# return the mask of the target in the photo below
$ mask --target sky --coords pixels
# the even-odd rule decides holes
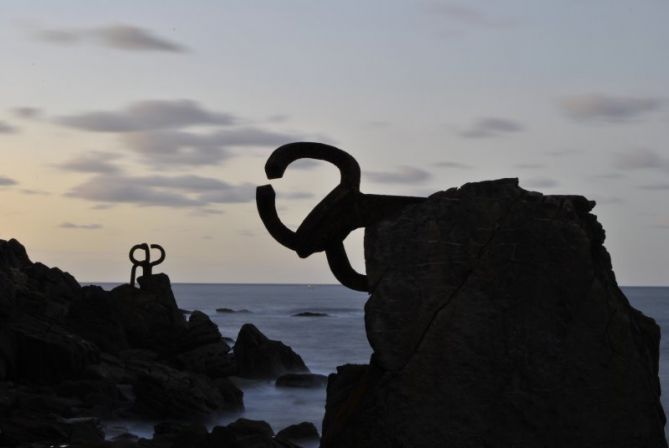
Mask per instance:
[[[336,283],[321,253],[304,260],[274,241],[262,226],[255,207],[255,186],[268,183],[262,167],[272,150],[285,143],[307,140],[332,144],[352,154],[362,167],[362,192],[423,196],[474,181],[517,176],[524,188],[550,194],[580,194],[598,202],[594,212],[604,226],[618,281],[624,285],[669,285],[669,26],[669,0],[458,1],[420,0],[257,1],[249,0],[196,1],[4,0],[0,4],[0,204],[0,239],[16,238],[26,246],[31,259],[67,270],[81,281],[126,281],[130,272],[128,249],[137,242],[161,243],[168,255],[158,268],[178,282]],[[281,219],[293,229],[339,180],[335,167],[320,162],[289,167],[283,179],[273,181]],[[364,272],[363,231],[358,229],[345,242],[354,267]]]

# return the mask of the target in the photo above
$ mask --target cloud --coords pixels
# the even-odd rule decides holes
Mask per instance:
[[[148,100],[136,102],[120,110],[108,110],[88,111],[78,114],[56,117],[54,121],[63,126],[93,132],[118,133],[123,144],[130,150],[141,157],[142,161],[154,167],[175,166],[181,165],[192,166],[215,164],[231,156],[230,148],[278,146],[294,141],[302,140],[301,136],[247,125],[239,126],[241,120],[232,114],[216,112],[206,109],[194,100],[182,99],[178,100]],[[214,129],[185,129],[194,126],[212,126]],[[302,164],[305,169],[309,162]]]
[[[423,10],[433,17],[441,17],[453,22],[460,23],[466,25],[487,28],[495,28],[506,27],[512,25],[514,21],[496,18],[480,10],[461,3],[449,2],[430,1],[423,3]]]
[[[643,115],[659,109],[662,105],[663,101],[657,98],[648,97],[614,96],[599,94],[586,94],[563,98],[559,104],[565,114],[571,118],[577,120],[589,120],[593,121],[597,120],[613,122],[625,122],[639,117]]]
[[[664,191],[669,190],[669,183],[665,182],[663,183],[655,183],[643,185],[639,187],[640,189],[652,191]]]
[[[184,46],[159,36],[144,28],[126,24],[113,25],[82,29],[47,29],[39,30],[35,33],[35,37],[40,40],[51,43],[65,45],[71,45],[82,42],[87,42],[110,48],[127,51],[142,52],[162,52],[179,53],[187,51]]]
[[[21,189],[20,192],[27,195],[37,195],[46,196],[50,195],[50,193],[46,191],[41,190],[27,189]]]
[[[277,193],[277,196],[282,199],[294,200],[309,199],[313,198],[314,194],[309,192],[305,192],[297,191],[295,192],[281,192]]]
[[[71,189],[65,196],[83,199],[100,203],[123,203],[149,206],[180,207],[204,207],[211,204],[220,203],[235,203],[250,202],[255,199],[255,185],[247,183],[235,185],[216,179],[193,175],[173,176],[131,176],[100,174]]]
[[[651,150],[644,148],[639,148],[625,153],[620,153],[614,154],[613,166],[617,168],[624,170],[649,169],[669,169],[669,159],[666,158]]]
[[[482,118],[477,121],[468,129],[460,132],[459,135],[465,138],[485,138],[498,136],[510,133],[520,132],[524,129],[522,125],[514,121],[502,118],[490,117]]]
[[[163,131],[132,133],[123,136],[123,140],[129,149],[141,156],[146,163],[156,166],[175,165],[186,165],[191,166],[217,164],[231,155],[229,150],[234,147],[264,147],[269,146],[276,147],[289,142],[299,140],[298,136],[255,128],[240,128],[242,129],[222,130],[204,134],[181,131]]]
[[[18,184],[19,183],[15,180],[4,176],[0,176],[0,187],[5,186],[9,186]]]
[[[132,178],[134,183],[151,187],[155,187],[182,190],[194,192],[204,192],[224,190],[230,188],[230,184],[214,178],[203,177],[195,175],[169,176],[152,176],[136,177]]]
[[[17,117],[23,119],[31,119],[39,117],[41,115],[42,111],[38,108],[23,106],[25,107],[17,107],[12,109],[13,114]]]
[[[571,156],[583,153],[584,152],[583,150],[575,149],[560,149],[558,150],[550,151],[546,153],[548,155],[554,157],[560,157]]]
[[[193,215],[203,216],[220,215],[226,213],[222,210],[220,210],[209,208],[198,208],[193,211]]]
[[[90,111],[75,115],[57,117],[55,121],[61,125],[87,131],[98,132],[116,132],[120,133],[166,129],[176,129],[196,125],[231,125],[237,121],[236,117],[225,113],[218,113],[206,110],[195,101],[186,99],[178,100],[148,100],[136,102],[119,111]]]
[[[43,29],[35,32],[35,38],[47,42],[64,45],[67,44],[72,44],[76,43],[80,41],[82,36],[79,34],[82,33],[73,30],[57,29]]]
[[[445,161],[447,162],[437,162],[433,164],[434,166],[439,167],[445,168],[462,169],[470,169],[474,168],[470,165],[465,164],[457,162]]]
[[[518,169],[538,169],[543,168],[546,166],[545,165],[537,163],[518,163],[520,164],[515,164],[514,167]]]
[[[617,172],[615,173],[605,173],[594,175],[591,177],[594,179],[606,179],[604,180],[618,179],[622,178],[625,176],[621,173]]]
[[[420,183],[428,180],[431,176],[429,172],[418,168],[407,166],[401,166],[395,171],[370,171],[364,172],[364,176],[373,182],[382,183],[390,183],[411,184]]]
[[[70,171],[90,173],[100,173],[111,174],[120,172],[120,168],[112,161],[119,159],[120,155],[108,152],[92,151],[73,158],[68,161],[56,166],[62,169]]]
[[[159,37],[147,30],[136,26],[120,24],[94,29],[90,32],[99,40],[102,45],[117,49],[133,51],[143,51],[182,52],[187,51],[185,47],[161,37]]]
[[[256,185],[248,183],[235,186],[230,186],[227,188],[214,191],[209,191],[201,194],[199,198],[207,203],[243,203],[255,201]]]
[[[66,194],[66,196],[89,200],[89,201],[115,203],[125,203],[149,206],[180,207],[195,207],[205,205],[203,202],[184,194],[158,189],[135,183],[133,178],[100,175],[76,186]]]
[[[540,177],[536,177],[534,178],[530,178],[522,182],[523,186],[529,188],[553,188],[558,186],[560,184],[555,180],[550,178]]]
[[[0,121],[0,134],[12,134],[18,132],[18,128],[17,128],[2,121]]]
[[[274,123],[283,123],[289,120],[289,115],[285,114],[273,114],[269,116],[265,119],[269,122]]]
[[[103,228],[104,227],[100,224],[76,224],[69,222],[65,222],[59,225],[60,228],[71,229],[76,229],[95,230]]]

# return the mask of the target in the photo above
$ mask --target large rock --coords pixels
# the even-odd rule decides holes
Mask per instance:
[[[13,369],[9,372],[8,377],[14,380],[29,381],[48,384],[68,379],[83,377],[86,366],[99,362],[99,350],[94,344],[68,332],[57,324],[44,321],[27,316],[22,316],[20,320],[11,324],[9,328],[12,333],[11,339],[14,345]]]
[[[196,310],[190,314],[187,327],[181,336],[177,350],[182,351],[186,351],[207,345],[220,343],[225,344],[217,325],[203,312]]]
[[[123,326],[128,343],[132,348],[143,348],[153,350],[164,354],[174,351],[174,347],[180,343],[183,333],[187,330],[188,324],[179,309],[172,291],[169,277],[163,273],[138,277],[139,289],[127,284],[118,286],[111,291],[111,298],[116,308]]]
[[[118,299],[98,286],[87,286],[82,289],[82,296],[72,303],[69,309],[66,322],[69,328],[78,335],[94,343],[102,350],[108,353],[116,354],[123,350],[128,349],[129,345],[126,335],[125,324]]]
[[[139,373],[133,384],[133,389],[135,397],[135,410],[139,415],[154,418],[175,418],[198,419],[225,412],[232,412],[240,410],[241,404],[241,392],[237,395],[230,393],[230,388],[235,386],[227,382],[223,384],[216,384],[204,376],[179,371],[169,367],[156,364],[149,364],[147,369]]]
[[[38,262],[33,263],[29,258],[24,247],[15,238],[8,241],[0,240],[0,304],[3,308],[0,312],[0,317],[24,313],[41,316],[52,321],[62,322],[70,303],[80,295],[81,288],[73,276],[55,267],[50,268]]]
[[[309,372],[301,357],[288,346],[279,341],[271,340],[262,333],[252,324],[244,324],[240,330],[233,349],[240,377],[260,379],[274,379],[285,373],[294,372]]]
[[[174,364],[180,369],[198,373],[204,374],[211,378],[217,378],[230,376],[237,374],[237,367],[229,346],[224,341],[220,340],[219,342],[207,345],[179,354],[175,359]]]
[[[281,430],[276,434],[275,439],[299,444],[306,443],[312,443],[318,441],[320,438],[318,431],[314,424],[310,422],[301,422],[301,423],[289,426]]]
[[[267,422],[241,418],[225,427],[218,426],[213,428],[210,439],[213,446],[236,448],[271,448],[275,445],[273,439],[273,431],[271,427]]]
[[[399,216],[366,229],[365,242],[366,267],[370,285],[376,285],[366,306],[366,331],[374,352],[370,366],[341,368],[329,380],[322,447],[512,447],[667,447],[663,430],[665,419],[659,399],[658,365],[659,329],[655,322],[632,308],[617,285],[608,253],[603,246],[604,230],[590,212],[594,204],[579,196],[546,196],[519,188],[515,179],[475,183],[432,195],[427,201],[405,208]]]
[[[203,422],[222,412],[238,412],[243,410],[243,393],[226,377],[237,372],[234,357],[215,324],[203,313],[193,311],[188,322],[177,307],[168,276],[161,274],[139,277],[140,288],[122,285],[109,292],[95,286],[81,287],[70,274],[30,260],[23,246],[15,240],[0,241],[0,446],[107,446],[117,448],[135,446],[157,447],[198,446],[210,448],[207,433],[190,436],[180,429],[160,431],[154,441],[124,440],[103,441],[98,421],[91,417],[115,420],[140,417],[185,419]]]

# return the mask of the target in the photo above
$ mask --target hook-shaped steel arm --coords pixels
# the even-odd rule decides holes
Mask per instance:
[[[283,224],[277,214],[274,189],[269,185],[257,187],[256,200],[260,217],[269,232],[278,242],[296,252],[303,259],[316,252],[325,251],[331,271],[342,284],[356,290],[369,291],[366,276],[358,273],[351,267],[342,242],[352,230],[368,226],[397,213],[407,205],[422,201],[425,198],[398,196],[366,195],[359,191],[360,177],[360,169],[356,160],[347,153],[335,147],[319,143],[299,142],[282,146],[272,153],[264,168],[269,179],[281,178],[289,164],[299,159],[306,158],[328,161],[339,168],[341,177],[340,182],[328,195],[315,206],[295,232],[291,230]]]
[[[265,164],[265,171],[268,179],[275,179],[283,177],[286,169],[293,162],[300,159],[313,159],[326,161],[333,164],[339,169],[341,178],[339,186],[348,189],[359,190],[360,180],[360,168],[358,163],[352,156],[336,147],[320,143],[312,142],[296,142],[281,146],[272,153]]]

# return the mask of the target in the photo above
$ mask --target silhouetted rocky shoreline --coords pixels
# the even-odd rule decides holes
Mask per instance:
[[[275,434],[266,422],[243,419],[207,431],[206,423],[225,413],[238,413],[244,409],[243,394],[230,377],[273,381],[285,374],[310,372],[301,357],[282,342],[270,340],[251,324],[243,325],[232,348],[207,315],[195,309],[186,315],[178,308],[167,274],[139,277],[139,289],[125,283],[108,292],[97,286],[81,286],[69,273],[31,261],[22,245],[13,239],[0,243],[0,446],[37,447],[53,445],[115,447],[295,447],[294,440],[312,440],[319,436],[314,425],[303,423]],[[106,441],[101,422],[115,420],[157,421],[152,439],[142,439],[130,433]],[[289,384],[295,384],[294,377],[288,377]],[[309,387],[307,375],[301,379]]]
[[[632,307],[617,284],[610,257],[604,246],[605,231],[591,211],[595,204],[580,196],[547,196],[521,189],[514,178],[463,185],[434,195],[366,228],[365,255],[371,295],[365,304],[365,328],[374,352],[368,365],[342,365],[327,380],[327,397],[321,446],[325,448],[374,447],[564,447],[667,448],[658,376],[660,329],[653,320]],[[300,356],[282,342],[270,340],[251,324],[242,325],[232,348],[207,315],[194,309],[187,314],[178,308],[166,274],[140,276],[138,289],[124,284],[108,292],[96,286],[81,287],[70,274],[30,261],[23,246],[15,240],[0,242],[0,446],[34,447],[58,445],[90,447],[207,448],[293,447],[301,440],[318,440],[315,426],[304,422],[274,434],[268,423],[243,419],[208,430],[206,424],[221,414],[243,410],[243,392],[235,385],[234,377],[275,382],[277,387],[323,387],[326,378],[311,374]],[[157,421],[151,440],[125,433],[105,442],[100,422],[119,419]]]

